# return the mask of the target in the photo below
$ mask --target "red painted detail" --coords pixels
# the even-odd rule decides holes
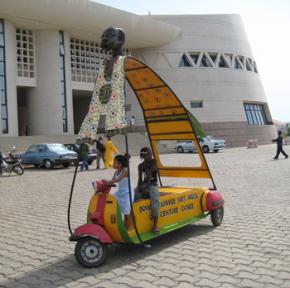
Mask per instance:
[[[98,239],[103,243],[106,244],[110,244],[112,243],[112,239],[104,229],[104,228],[96,224],[85,224],[75,229],[75,232],[73,236],[91,236]]]
[[[100,192],[103,193],[109,193],[111,189],[111,186],[105,185],[104,181],[102,180],[98,181],[97,181],[93,184],[96,190],[96,193]]]
[[[96,222],[100,225],[104,226],[104,213],[106,202],[107,194],[101,194],[98,199],[96,207],[96,211],[95,212],[90,214],[90,216],[91,220]]]
[[[97,194],[98,192],[99,197],[96,208],[95,212],[90,214],[89,216],[92,221],[95,222],[100,225],[104,226],[104,212],[106,201],[107,196],[106,195],[110,192],[111,186],[106,186],[103,180],[100,181],[96,181],[93,185],[96,191]]]
[[[213,190],[209,192],[208,191],[206,198],[206,209],[207,211],[211,211],[221,207],[224,205],[224,200],[220,192],[216,191],[217,190]]]

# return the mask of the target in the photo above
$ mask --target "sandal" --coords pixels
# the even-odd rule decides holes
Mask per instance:
[[[153,232],[155,235],[159,235],[160,233],[160,229],[159,228],[155,228],[153,231]]]

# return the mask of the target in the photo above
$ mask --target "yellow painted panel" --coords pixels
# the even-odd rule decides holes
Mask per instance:
[[[93,195],[91,198],[88,209],[88,216],[94,213],[95,213],[97,205],[98,197],[97,195]],[[90,217],[88,217],[88,223],[92,223],[90,219]]]
[[[202,202],[202,207],[203,211],[207,211],[206,206],[206,200],[207,194],[210,192],[208,190],[204,192],[206,193],[203,195]]]
[[[186,114],[186,113],[185,109],[181,106],[180,107],[164,109],[156,110],[145,111],[145,117],[150,117],[168,115],[175,115]]]
[[[160,86],[164,85],[164,82],[153,72],[148,68],[143,69],[130,71],[126,71],[126,77],[128,81],[129,81],[133,88],[133,90],[135,90],[153,87]]]
[[[159,168],[159,173],[161,177],[167,177],[186,178],[211,178],[208,170],[200,170],[192,168],[192,169],[182,170],[182,168],[180,167],[176,167],[176,169],[164,170],[166,169]]]
[[[121,235],[120,235],[117,223],[117,217],[116,213],[117,209],[117,203],[115,197],[112,195],[107,195],[106,204],[104,214],[104,223],[105,229],[109,234],[113,241],[118,242],[123,242]],[[88,212],[89,215],[95,213],[96,211],[97,204],[99,197],[98,195],[93,195],[90,202]],[[91,221],[88,216],[88,223],[92,223],[92,221]],[[114,219],[116,219],[115,223],[112,223],[112,219],[116,218]],[[107,203],[110,202],[112,203]]]
[[[193,192],[197,192],[202,194],[204,192],[208,192],[208,187],[196,187],[180,186],[176,186],[174,187],[160,187],[159,189],[160,193],[176,193],[178,194],[193,191]]]
[[[138,91],[137,92],[137,97],[139,98],[142,105],[145,110],[151,109],[176,107],[181,106],[179,101],[177,97],[170,90],[168,86],[164,86],[166,87],[157,87],[155,88]]]
[[[129,57],[128,56],[125,60],[125,71],[127,70],[139,68],[145,67],[145,65],[141,62],[136,59]]]
[[[167,140],[193,140],[194,142],[195,136],[193,133],[191,133],[183,134],[177,134],[159,135],[151,135],[151,139],[152,141]]]
[[[123,240],[121,234],[120,234],[118,225],[116,211],[117,213],[117,203],[116,198],[112,195],[108,195],[107,197],[104,216],[104,221],[105,231],[109,231],[110,235],[114,242],[123,242]]]
[[[187,121],[171,121],[169,122],[162,122],[152,123],[148,123],[148,131],[150,134],[154,134],[163,133],[161,134],[168,133],[189,132],[193,131],[192,130],[192,128],[189,122]]]
[[[183,193],[187,192],[192,191],[193,188],[191,187],[160,187],[159,189],[160,193]]]
[[[200,204],[200,198],[205,189],[181,188],[177,188],[166,188],[166,191],[162,187],[160,190],[164,192],[168,192],[169,194],[160,197],[160,216],[158,222],[158,227],[162,228],[176,223],[180,221],[186,220],[203,214]],[[143,200],[134,204],[134,211],[137,225],[139,233],[150,232],[152,229],[151,209],[150,200]],[[133,229],[129,231],[130,236],[136,236]],[[173,192],[179,191],[180,193],[175,193]],[[174,193],[170,193],[171,191]],[[185,192],[180,191],[181,190]]]

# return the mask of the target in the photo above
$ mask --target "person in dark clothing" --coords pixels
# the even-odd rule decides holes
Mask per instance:
[[[79,150],[80,156],[80,157],[82,161],[81,171],[85,171],[84,170],[88,171],[88,161],[87,163],[89,151],[89,146],[85,143],[81,143],[80,148],[80,152]]]
[[[155,160],[152,156],[152,152],[150,148],[145,147],[140,150],[140,157],[145,160],[139,164],[138,169],[138,183],[135,189],[135,196],[134,200],[136,201],[140,199],[149,198],[151,199],[151,212],[153,221],[153,225],[152,229],[154,234],[159,234],[160,231],[157,226],[160,210],[160,196],[158,186],[157,169]]]
[[[97,141],[96,139],[96,148],[97,152],[96,165],[97,163],[96,169],[100,169],[100,161],[102,158],[104,165],[105,163],[105,147],[103,143],[103,138],[101,137],[99,137]]]
[[[279,154],[282,153],[285,157],[286,160],[288,157],[287,152],[286,154],[284,150],[283,149],[283,139],[281,133],[282,135],[281,131],[278,131],[278,136],[277,138],[272,140],[274,142],[272,143],[277,143],[277,151],[276,156],[272,159],[277,160],[278,160]]]

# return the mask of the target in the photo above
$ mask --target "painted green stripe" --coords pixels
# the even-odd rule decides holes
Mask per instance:
[[[123,222],[121,212],[119,207],[117,204],[117,222],[119,230],[120,233],[124,241],[124,242],[128,243],[132,243],[132,241],[128,234]]]
[[[170,225],[163,227],[160,229],[160,233],[159,235],[155,235],[152,231],[143,233],[140,235],[142,239],[144,242],[150,240],[159,236],[170,232],[176,230],[180,228],[188,225],[204,218],[209,214],[202,214],[204,215],[194,217],[189,219],[184,220]],[[133,243],[138,244],[139,242],[138,238],[135,236],[131,238],[133,242]]]

